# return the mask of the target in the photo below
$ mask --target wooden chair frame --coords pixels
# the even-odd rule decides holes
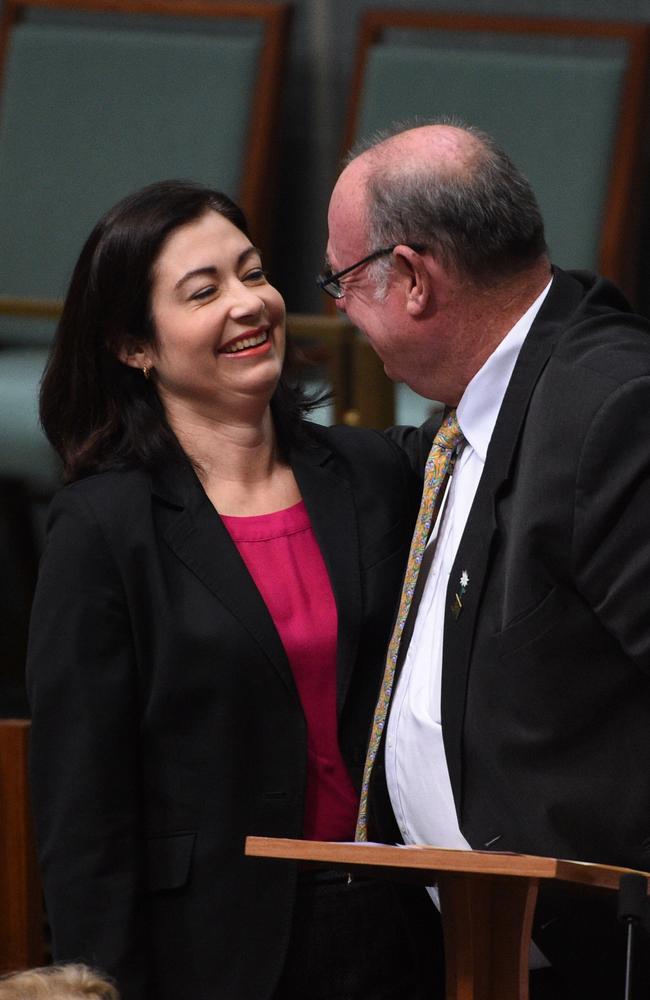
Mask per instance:
[[[647,109],[648,68],[650,64],[650,25],[619,22],[600,22],[570,19],[416,12],[397,10],[369,10],[362,16],[343,148],[349,149],[355,140],[369,48],[380,43],[385,32],[390,29],[436,30],[442,32],[494,33],[506,36],[524,35],[562,38],[620,40],[627,43],[629,52],[621,97],[615,148],[609,177],[599,249],[598,270],[633,296],[636,287],[635,255],[629,251],[640,228],[639,193],[641,188],[645,117]]]
[[[99,14],[165,16],[188,20],[192,19],[257,21],[263,26],[263,43],[254,99],[255,115],[249,131],[242,178],[238,198],[256,239],[265,247],[270,242],[272,214],[268,207],[272,205],[278,169],[278,133],[288,32],[292,10],[289,3],[205,0],[5,0],[4,11],[0,27],[0,82],[4,77],[4,70],[12,29],[30,9]],[[9,307],[21,314],[20,300],[5,298],[3,312]]]
[[[292,313],[287,315],[287,334],[289,342],[293,345],[295,357],[292,361],[292,371],[299,375],[311,366],[323,366],[327,371],[333,395],[335,422],[356,422],[356,417],[352,410],[352,387],[351,383],[354,328],[349,322],[338,316],[326,316]]]
[[[326,366],[330,378],[334,395],[335,418],[337,422],[375,426],[385,426],[392,421],[392,403],[387,402],[384,383],[390,385],[385,378],[380,363],[367,343],[358,337],[352,324],[341,316],[289,313],[286,318],[288,335],[308,363]],[[0,313],[9,312],[31,318],[58,320],[63,305],[60,300],[25,300],[0,296]]]

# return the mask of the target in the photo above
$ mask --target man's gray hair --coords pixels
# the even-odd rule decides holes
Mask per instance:
[[[456,119],[441,118],[425,124],[442,124],[462,129],[476,140],[464,169],[454,171],[435,162],[416,164],[408,160],[402,164],[383,154],[382,144],[399,133],[426,123],[404,124],[374,134],[369,141],[355,147],[347,162],[364,152],[374,150],[367,187],[366,221],[369,250],[397,243],[420,244],[428,248],[447,267],[451,266],[477,284],[488,284],[496,279],[513,276],[547,254],[543,221],[535,195],[529,183],[507,155],[489,135]],[[381,287],[391,263],[381,259],[370,265]]]

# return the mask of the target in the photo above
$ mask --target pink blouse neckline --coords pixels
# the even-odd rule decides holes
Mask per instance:
[[[292,534],[310,528],[310,522],[304,501],[302,500],[290,507],[266,514],[245,516],[227,515],[220,515],[234,541],[260,541]]]

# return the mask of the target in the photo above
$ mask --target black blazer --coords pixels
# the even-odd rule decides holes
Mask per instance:
[[[285,958],[296,878],[295,865],[243,857],[246,834],[299,837],[302,830],[306,765],[306,727],[289,664],[269,614],[232,541],[189,465],[167,467],[158,477],[141,471],[107,472],[62,489],[53,503],[32,618],[27,685],[32,708],[31,774],[39,851],[56,960],[84,959],[115,975],[124,999],[262,1000],[270,995]],[[313,428],[311,445],[292,455],[292,465],[328,568],[339,615],[337,693],[340,746],[356,787],[360,785],[367,735],[422,484],[398,446],[376,431]]]
[[[442,709],[444,743],[461,831],[474,848],[521,852],[650,869],[650,342],[648,322],[632,314],[620,293],[607,282],[583,273],[569,274],[556,270],[553,284],[523,346],[498,417],[478,490],[450,577],[444,635]],[[396,833],[388,807],[382,764],[373,776],[371,838],[391,839]],[[459,617],[451,613],[463,571],[469,578]]]

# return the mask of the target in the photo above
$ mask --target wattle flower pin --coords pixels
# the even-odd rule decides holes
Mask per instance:
[[[469,575],[467,571],[463,569],[459,581],[459,588],[450,607],[451,613],[455,620],[457,620],[463,608],[463,604],[462,600],[467,590],[469,583]]]

